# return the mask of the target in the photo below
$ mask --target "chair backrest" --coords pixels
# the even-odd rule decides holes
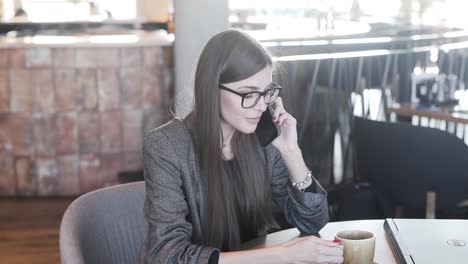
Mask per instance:
[[[141,182],[130,183],[104,188],[85,194],[72,202],[63,216],[60,228],[60,245],[61,263],[65,264],[98,263],[137,263],[140,248],[146,236],[148,225],[143,215],[143,208],[145,196],[145,183]]]
[[[404,123],[397,123],[381,122],[355,117],[353,125],[354,151],[357,170],[360,180],[369,181],[379,193],[391,199],[391,204],[411,208],[425,208],[426,193],[430,191],[437,193],[436,204],[438,209],[449,208],[455,208],[457,203],[468,199],[468,148],[464,142],[452,134],[436,129],[424,127],[419,127]]]

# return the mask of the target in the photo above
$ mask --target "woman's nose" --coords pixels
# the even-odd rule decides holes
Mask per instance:
[[[261,97],[255,106],[254,109],[260,111],[264,112],[266,109],[268,105],[265,102],[264,96],[261,96]]]

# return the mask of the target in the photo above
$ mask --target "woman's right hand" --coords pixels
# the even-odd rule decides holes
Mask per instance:
[[[284,259],[285,263],[300,263],[323,264],[323,263],[330,264],[341,263],[344,261],[343,256],[343,246],[334,242],[328,240],[324,240],[314,236],[309,236],[307,237],[301,237],[285,243],[278,246],[281,250],[283,254],[281,254]]]

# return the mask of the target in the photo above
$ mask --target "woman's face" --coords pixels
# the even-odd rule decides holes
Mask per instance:
[[[220,100],[221,124],[224,129],[234,129],[246,134],[249,134],[254,132],[262,114],[266,110],[267,106],[264,101],[263,96],[253,108],[243,108],[241,104],[242,102],[242,97],[228,91],[220,90]],[[263,92],[269,85],[272,81],[273,66],[267,65],[266,67],[257,73],[250,77],[239,81],[222,84],[226,87],[240,93],[244,93],[256,91]]]

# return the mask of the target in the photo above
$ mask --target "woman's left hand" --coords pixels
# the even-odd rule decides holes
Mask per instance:
[[[298,149],[297,128],[297,121],[293,116],[286,112],[283,105],[282,98],[278,97],[274,104],[274,113],[272,121],[276,123],[281,129],[280,136],[275,139],[272,143],[274,147],[278,149],[281,153],[292,151]]]

